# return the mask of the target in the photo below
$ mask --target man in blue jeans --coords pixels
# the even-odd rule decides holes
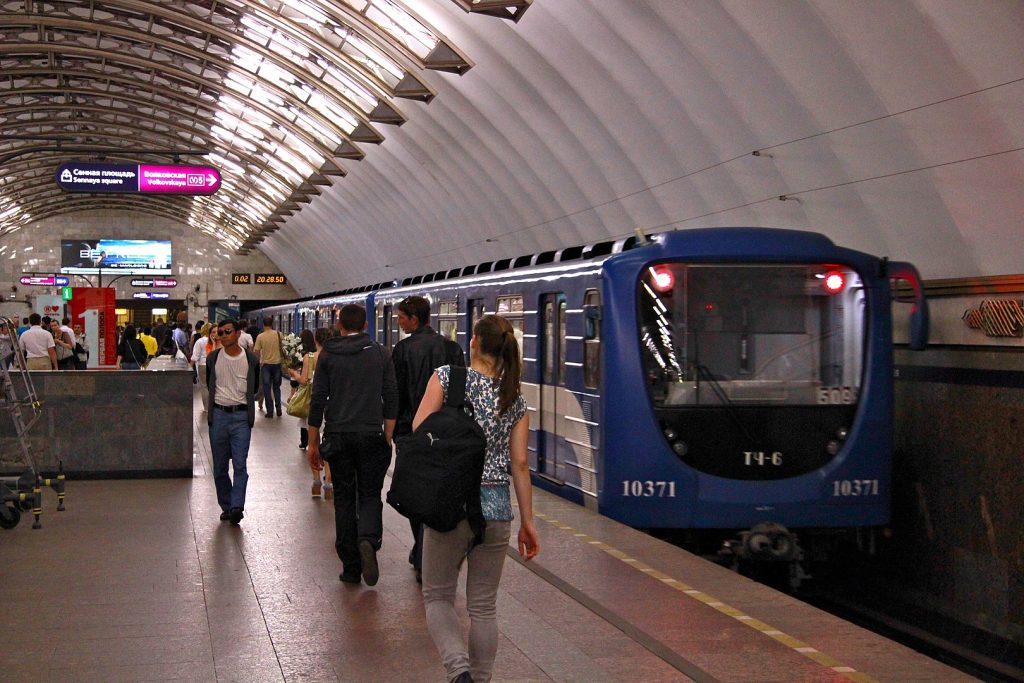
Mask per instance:
[[[340,581],[356,584],[362,580],[372,587],[380,578],[376,554],[382,543],[382,487],[391,458],[391,446],[398,406],[398,393],[393,365],[385,349],[366,334],[366,310],[360,306],[350,303],[340,310],[342,336],[329,339],[319,354],[311,392],[307,452],[311,465],[319,465],[321,457],[330,465],[335,494],[336,551],[343,566]],[[321,444],[318,430],[324,422],[324,436]]]
[[[207,359],[206,372],[211,408],[207,413],[215,483],[219,505],[222,511],[219,519],[237,526],[244,516],[245,496],[248,477],[246,464],[252,428],[255,421],[255,396],[260,384],[259,361],[253,353],[238,346],[239,330],[235,321],[230,319],[219,322],[219,336],[222,347],[212,352]],[[229,460],[233,466],[234,482],[228,474]]]
[[[259,359],[261,367],[261,381],[263,389],[263,400],[266,411],[265,416],[269,418],[273,417],[276,404],[276,413],[279,418],[282,414],[281,383],[282,379],[281,364],[284,359],[282,355],[282,339],[281,334],[273,329],[273,317],[265,317],[263,321],[264,325],[263,331],[257,336],[253,349]]]

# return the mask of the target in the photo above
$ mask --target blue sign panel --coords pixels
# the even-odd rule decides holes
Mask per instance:
[[[166,292],[136,292],[131,296],[135,299],[170,299],[170,294]]]

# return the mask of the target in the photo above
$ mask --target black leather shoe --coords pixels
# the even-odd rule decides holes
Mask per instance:
[[[219,519],[221,520],[219,521],[227,521],[230,519],[230,515],[229,511],[223,511],[220,515]]]
[[[339,576],[339,580],[344,583],[357,584],[361,582],[361,577],[360,573],[350,573],[344,570]]]
[[[379,569],[376,556],[376,550],[373,545],[369,540],[363,539],[358,542],[358,546],[362,569],[362,577],[366,584],[373,587],[378,581],[379,577]]]
[[[283,416],[283,412],[280,410],[278,410],[277,413],[277,417],[281,417]]]
[[[462,673],[451,681],[451,683],[473,683],[473,679],[468,671]]]
[[[236,507],[232,507],[229,512],[229,516],[230,522],[234,525],[239,525],[241,521],[244,517],[244,513],[242,508]]]
[[[271,418],[273,417],[273,413],[266,413],[265,416],[267,418]]]

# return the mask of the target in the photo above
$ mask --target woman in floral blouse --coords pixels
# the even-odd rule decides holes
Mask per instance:
[[[511,325],[502,317],[488,314],[476,323],[470,345],[472,361],[467,371],[466,398],[486,435],[487,447],[481,489],[481,505],[487,523],[483,542],[474,547],[472,530],[465,519],[450,533],[424,528],[423,567],[423,592],[428,630],[440,653],[449,680],[459,683],[490,681],[497,649],[496,598],[513,517],[509,486],[509,470],[520,513],[518,544],[520,554],[529,561],[539,553],[539,540],[533,520],[531,483],[527,457],[528,421],[525,401],[520,393],[521,363],[518,345]],[[439,410],[446,399],[451,367],[442,365],[431,377],[413,423],[414,430],[430,414]],[[471,623],[468,648],[462,637],[454,603],[459,574],[464,558],[468,567],[466,601]]]

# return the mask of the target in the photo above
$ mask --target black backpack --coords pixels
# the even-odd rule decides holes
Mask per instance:
[[[463,407],[472,410],[465,400],[467,370],[463,367],[451,366],[447,400],[440,410],[428,416],[413,433],[395,439],[397,453],[391,487],[387,494],[387,502],[402,515],[440,532],[452,531],[462,519],[468,518],[477,540],[481,540],[485,524],[480,507],[480,488],[486,452],[486,438],[483,429]]]

